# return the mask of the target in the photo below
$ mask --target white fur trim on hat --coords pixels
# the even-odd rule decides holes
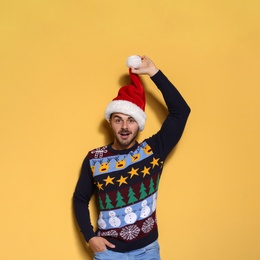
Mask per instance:
[[[129,101],[123,100],[112,100],[108,105],[105,111],[105,118],[108,122],[110,119],[110,115],[113,113],[121,113],[132,116],[137,122],[139,126],[139,130],[140,132],[144,129],[146,118],[146,114],[140,107]]]

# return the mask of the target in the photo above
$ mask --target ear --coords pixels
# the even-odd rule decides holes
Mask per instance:
[[[110,127],[111,128],[112,128],[111,121],[111,119],[108,120],[110,121],[107,121]]]

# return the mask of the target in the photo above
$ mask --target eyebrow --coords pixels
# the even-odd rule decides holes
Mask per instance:
[[[123,119],[122,117],[118,115],[114,115],[113,117],[112,115],[112,118],[116,118]],[[130,116],[126,119],[134,119],[135,120],[132,116]]]

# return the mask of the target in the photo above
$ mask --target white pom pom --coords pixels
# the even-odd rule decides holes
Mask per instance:
[[[136,55],[131,55],[133,56],[128,57],[126,63],[126,64],[128,68],[132,67],[135,68],[139,68],[141,66],[142,62],[140,57]]]

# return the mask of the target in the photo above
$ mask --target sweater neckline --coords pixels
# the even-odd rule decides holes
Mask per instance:
[[[137,146],[138,148],[139,143],[136,141],[135,140],[135,144],[130,148],[122,150],[117,150],[112,148],[113,143],[110,143],[107,147],[107,148],[111,153],[116,154],[126,154],[132,151],[136,150]]]

